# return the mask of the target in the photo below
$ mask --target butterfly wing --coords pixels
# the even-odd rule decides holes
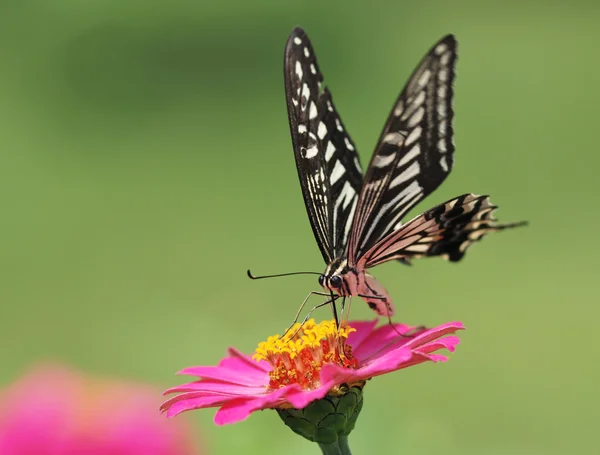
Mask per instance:
[[[329,263],[344,253],[353,216],[362,183],[362,172],[354,144],[347,132],[335,108],[329,90],[322,85],[323,76],[319,69],[313,48],[305,32],[300,28],[295,28],[289,36],[285,50],[284,63],[284,77],[289,120],[296,164],[305,204],[314,234],[325,261]]]
[[[493,205],[487,196],[480,196],[473,194],[465,194],[435,207],[414,218],[370,248],[360,259],[360,267],[369,268],[392,259],[402,259],[407,261],[413,258],[429,256],[441,256],[451,261],[457,261],[461,259],[470,245],[484,237],[489,232],[524,225],[524,222],[501,224],[496,221],[493,211],[498,207]]]
[[[450,172],[453,162],[454,145],[452,120],[454,115],[452,105],[457,43],[453,35],[448,35],[435,44],[417,66],[397,100],[383,130],[366,174],[349,238],[348,251],[349,264],[356,264],[359,258],[382,238],[402,226],[400,219],[421,200],[437,188]]]

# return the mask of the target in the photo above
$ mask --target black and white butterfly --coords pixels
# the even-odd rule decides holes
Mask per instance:
[[[450,172],[453,164],[453,109],[452,104],[457,44],[453,35],[447,35],[435,44],[417,66],[395,103],[384,127],[372,158],[364,177],[355,146],[335,108],[330,91],[324,85],[313,48],[305,32],[297,27],[290,35],[285,49],[284,74],[289,121],[297,169],[308,216],[317,242],[327,266],[319,281],[324,290],[333,297],[360,296],[378,315],[391,316],[395,311],[387,290],[366,271],[371,267],[395,259],[408,264],[415,257],[440,256],[452,261],[460,260],[469,246],[489,232],[517,226],[524,223],[498,224],[493,215],[495,207],[486,196],[464,194],[439,205],[405,223],[401,221],[408,211],[438,187]]]

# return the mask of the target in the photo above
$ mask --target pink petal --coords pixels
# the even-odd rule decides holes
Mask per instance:
[[[265,372],[269,372],[271,368],[267,361],[257,361],[253,360],[251,356],[244,354],[235,348],[231,347],[227,351],[231,359],[237,359],[239,362],[244,363],[251,368],[255,368],[263,370]]]
[[[162,404],[161,409],[162,412],[166,412],[167,417],[173,417],[183,412],[196,409],[200,409],[210,407],[219,406],[231,400],[231,397],[215,396],[206,396],[206,394],[200,393],[198,394],[190,393],[176,396]]]
[[[178,374],[197,376],[206,379],[216,380],[229,383],[256,387],[268,384],[269,380],[268,374],[261,370],[252,369],[244,366],[237,369],[232,369],[219,366],[198,366],[191,367],[181,370]]]
[[[402,364],[396,369],[402,369],[424,363],[428,361],[439,362],[446,361],[447,359],[445,356],[437,354],[422,354],[418,352],[414,352],[412,357],[409,361]]]
[[[382,354],[386,351],[393,348],[394,349],[407,343],[411,338],[399,336],[398,332],[404,335],[414,329],[414,327],[400,324],[396,324],[395,326],[398,331],[397,333],[393,326],[387,324],[376,329],[370,333],[368,337],[358,349],[353,351],[353,355],[360,361],[368,358],[376,354]]]
[[[236,423],[249,417],[251,413],[259,409],[256,406],[255,400],[251,400],[239,398],[224,404],[216,413],[214,417],[214,423],[219,426]]]
[[[321,379],[326,382],[332,381],[338,384],[348,382],[366,379],[393,371],[402,368],[402,364],[409,362],[413,356],[413,352],[409,349],[403,347],[389,352],[373,361],[362,366],[355,370],[345,368],[332,364],[325,365],[321,371]]]
[[[363,342],[370,334],[379,320],[375,319],[371,321],[353,321],[348,323],[348,325],[357,331],[351,333],[348,337],[347,342],[352,347],[354,351],[360,347]]]
[[[426,344],[416,349],[416,351],[421,352],[428,353],[436,351],[440,349],[446,349],[451,352],[454,352],[457,345],[459,344],[460,340],[457,336],[447,336],[445,337]]]
[[[173,387],[165,391],[162,395],[181,392],[216,392],[224,394],[237,395],[250,395],[263,394],[266,390],[266,386],[254,387],[250,387],[242,385],[233,384],[226,382],[221,382],[206,380],[202,380]]]
[[[464,328],[463,324],[459,322],[450,322],[426,331],[410,339],[404,346],[408,347],[412,349],[416,348],[424,344],[448,334],[453,333],[459,330],[463,330]]]
[[[275,390],[260,397],[242,398],[238,398],[230,401],[222,406],[215,415],[214,421],[217,425],[221,425],[233,423],[246,419],[252,412],[259,410],[277,407],[285,403],[285,396],[289,391],[289,389],[300,388],[296,385],[293,385]]]
[[[326,381],[322,380],[319,388],[313,390],[289,389],[286,394],[285,397],[290,404],[295,408],[300,409],[306,407],[311,402],[323,398],[336,383],[334,380]]]

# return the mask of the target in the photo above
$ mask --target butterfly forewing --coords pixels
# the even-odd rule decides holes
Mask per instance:
[[[435,44],[418,65],[397,100],[383,130],[365,177],[349,239],[348,252],[349,264],[356,264],[360,257],[381,239],[400,227],[402,217],[421,200],[437,188],[450,172],[453,162],[453,111],[452,104],[457,42],[452,35],[448,35]]]
[[[362,183],[362,172],[354,143],[348,134],[335,108],[329,90],[322,85],[323,76],[319,69],[314,51],[308,38],[302,29],[297,28],[291,34],[286,45],[284,61],[284,75],[289,119],[295,157],[304,200],[314,234],[324,259],[328,263],[344,253],[353,216]]]

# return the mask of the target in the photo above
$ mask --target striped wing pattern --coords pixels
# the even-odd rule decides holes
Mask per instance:
[[[493,211],[498,207],[493,205],[487,196],[480,196],[473,194],[464,194],[437,206],[416,217],[381,240],[363,255],[358,265],[368,268],[393,259],[402,259],[406,260],[428,256],[441,256],[451,261],[457,261],[461,259],[470,245],[484,237],[488,232],[500,230],[525,224],[525,222],[500,224],[495,220]]]
[[[287,41],[284,59],[284,76],[289,120],[295,158],[303,195],[312,228],[323,257],[327,263],[344,254],[351,224],[362,184],[362,171],[354,143],[348,134],[335,108],[329,90],[323,86],[323,76],[319,69],[314,51],[308,38],[302,29],[296,28],[292,32]]]
[[[418,65],[397,100],[383,130],[365,177],[349,239],[348,252],[349,264],[356,264],[362,255],[382,239],[402,226],[401,219],[408,211],[440,185],[452,169],[454,148],[452,119],[454,115],[452,105],[457,43],[453,35],[447,35],[434,45]]]

